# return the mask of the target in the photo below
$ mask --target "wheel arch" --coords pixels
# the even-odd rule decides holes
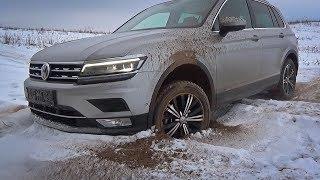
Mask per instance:
[[[188,76],[184,78],[179,77],[180,73],[184,73],[183,69],[188,68],[185,70],[191,70],[189,69],[195,70],[189,73],[193,75],[193,77],[194,77],[200,78],[196,76],[200,74],[193,74],[193,72],[196,71],[200,71],[197,73],[201,73],[201,79],[204,75],[206,79],[207,80],[200,79],[198,82],[191,81],[198,85],[203,88],[203,84],[199,85],[199,82],[204,82],[202,83],[208,82],[207,86],[209,89],[209,91],[206,87],[204,90],[208,96],[211,108],[215,108],[214,107],[216,103],[216,99],[214,81],[212,76],[207,68],[202,62],[198,61],[189,61],[191,62],[179,63],[174,63],[167,68],[162,74],[155,87],[153,92],[149,109],[148,123],[148,127],[154,126],[153,125],[154,113],[156,104],[156,100],[162,88],[167,84],[171,82],[182,80],[185,80],[190,81],[190,76]],[[179,74],[178,76],[176,75]]]
[[[296,65],[297,70],[298,72],[299,66],[299,58],[298,53],[294,50],[289,50],[284,57],[282,62],[281,67],[282,68],[287,59],[292,59],[295,65]]]

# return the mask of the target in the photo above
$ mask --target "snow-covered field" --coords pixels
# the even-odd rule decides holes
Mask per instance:
[[[320,23],[297,24],[292,27],[299,37],[300,48],[300,69],[298,79],[299,83],[296,101],[284,101],[270,100],[266,97],[247,99],[233,106],[229,112],[218,120],[223,125],[215,125],[209,130],[196,134],[185,140],[171,140],[155,137],[151,130],[132,136],[123,136],[117,137],[74,134],[70,134],[44,127],[34,123],[29,110],[25,108],[26,102],[23,95],[23,81],[28,75],[27,64],[29,59],[38,49],[33,46],[0,44],[0,179],[128,179],[221,179],[320,179]],[[71,36],[58,35],[54,38],[61,43],[65,38],[69,40],[79,38],[82,34]],[[33,33],[35,39],[39,36]],[[32,32],[20,32],[26,34]]]
[[[51,46],[54,44],[61,43],[72,40],[99,35],[102,35],[97,33],[93,34],[87,33],[81,33],[64,31],[60,30],[61,31],[53,30],[40,30],[42,29],[37,30],[15,29],[1,28],[0,26],[0,43],[18,46],[32,46],[40,48],[43,48]]]
[[[302,69],[301,69],[299,73],[298,80],[300,82],[307,82],[315,78],[319,78],[320,76],[320,71],[318,70],[320,65],[320,22],[314,22],[316,23],[297,24],[292,26],[295,32],[299,39],[299,45],[300,65]]]

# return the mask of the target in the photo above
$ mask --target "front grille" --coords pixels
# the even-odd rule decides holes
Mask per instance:
[[[48,77],[47,81],[67,82],[71,82],[72,83],[77,82],[79,76],[82,68],[83,67],[83,63],[73,63],[69,62],[71,63],[49,63],[50,69],[49,77]],[[43,80],[42,79],[41,74],[41,69],[44,63],[42,62],[31,62],[30,65],[29,72],[30,78]]]

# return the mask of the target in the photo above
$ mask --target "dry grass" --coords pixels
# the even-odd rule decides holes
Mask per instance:
[[[315,20],[310,20],[306,19],[304,20],[298,20],[290,21],[287,23],[292,24],[301,24],[299,23],[306,24],[310,24],[316,22],[320,22],[319,18],[318,20],[313,19]]]
[[[38,33],[42,33],[48,31],[66,32],[81,33],[98,34],[108,34],[112,32],[108,31],[102,31],[94,30],[94,29],[89,27],[81,29],[67,29],[49,28],[22,28],[10,26],[0,26],[0,28],[4,29],[5,30],[14,30],[31,31],[37,31]]]
[[[104,32],[94,31],[89,29],[81,30],[48,29],[42,28],[37,29],[27,28],[2,27],[0,27],[0,43],[9,45],[22,46],[27,46],[27,47],[31,46],[40,48],[44,48],[49,47],[55,44],[77,39],[105,34],[108,32]]]
[[[55,44],[77,39],[99,35],[100,32],[88,30],[80,30],[74,31],[58,30],[36,29],[29,29],[7,28],[2,28],[0,27],[1,32],[0,37],[0,43],[7,44],[7,45],[24,46],[30,47],[31,46],[40,48],[44,48],[49,47]],[[105,34],[104,31],[100,33]]]
[[[0,35],[0,42],[3,42],[1,43],[9,45],[26,46],[33,46],[41,48],[48,47],[53,45],[58,42],[56,41],[52,38],[42,38],[35,36],[31,36],[23,37],[22,35],[16,34],[11,34],[5,33],[4,35]]]

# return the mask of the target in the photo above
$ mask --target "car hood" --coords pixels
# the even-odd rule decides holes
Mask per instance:
[[[134,48],[139,47],[139,44],[142,44],[149,39],[156,36],[169,30],[149,30],[147,31],[136,31],[120,33],[116,33],[94,37],[71,41],[60,44],[55,45],[51,47],[45,49],[37,53],[32,57],[32,61],[58,62],[68,62],[81,61],[92,60],[102,58],[114,57],[125,56],[130,50]]]

